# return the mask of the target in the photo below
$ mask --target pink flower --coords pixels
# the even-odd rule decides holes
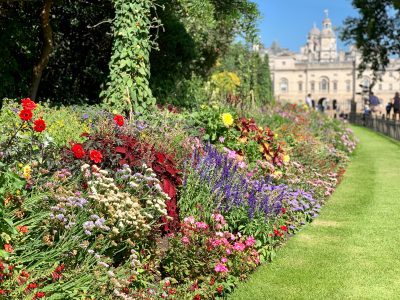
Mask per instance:
[[[241,161],[238,163],[238,167],[242,169],[243,169],[247,168],[247,164],[243,161]]]
[[[216,239],[210,239],[209,241],[212,247],[216,247],[220,245],[221,245],[221,244],[220,240]]]
[[[223,237],[225,235],[221,232],[216,232],[215,235],[219,237]]]
[[[194,224],[195,222],[195,220],[193,216],[189,216],[189,217],[184,218],[184,222],[190,224]]]
[[[233,249],[239,251],[243,251],[245,248],[246,247],[245,244],[244,244],[240,242],[235,242],[235,245],[234,243]]]
[[[198,229],[207,229],[208,227],[208,225],[206,223],[202,222],[196,222],[195,224]]]
[[[224,227],[220,224],[216,224],[215,227],[216,230],[220,230]]]
[[[221,262],[225,264],[226,262],[227,264],[228,260],[226,257],[222,257],[221,260]]]
[[[186,236],[183,236],[181,240],[183,244],[188,245],[190,243],[190,239]]]
[[[223,216],[224,215],[218,214],[212,214],[212,217],[215,221],[220,223],[224,225],[225,223],[226,225],[226,222]]]
[[[218,265],[217,263],[214,269],[216,271],[214,272],[221,273],[229,272],[228,268],[223,264],[222,263],[218,263]]]
[[[249,236],[246,240],[245,242],[246,246],[249,246],[250,247],[254,245],[256,241],[255,240],[253,236]]]
[[[226,250],[226,252],[229,256],[232,252],[228,247]]]

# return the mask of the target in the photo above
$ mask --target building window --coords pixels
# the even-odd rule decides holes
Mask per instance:
[[[298,82],[298,91],[301,92],[302,92],[303,88],[303,83],[302,82]]]
[[[351,82],[352,81],[348,80],[346,82],[346,92],[350,92],[351,90]]]
[[[313,93],[315,90],[315,83],[313,82],[311,82],[311,87],[310,88]]]
[[[282,61],[282,65],[286,65],[286,62],[284,61]]]
[[[323,78],[320,83],[320,90],[323,92],[329,92],[329,81],[327,79]]]
[[[389,86],[389,90],[392,91],[393,89],[393,84],[390,83]]]
[[[284,93],[288,92],[289,88],[288,90],[288,80],[286,78],[282,78],[280,82],[280,91]]]
[[[338,86],[337,82],[333,82],[333,91],[336,92],[337,92],[337,86]]]
[[[382,84],[378,84],[380,85],[378,87],[381,92],[382,89]]]

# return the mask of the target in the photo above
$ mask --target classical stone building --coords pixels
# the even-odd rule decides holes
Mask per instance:
[[[354,47],[350,47],[349,52],[337,51],[337,38],[327,11],[325,11],[326,16],[323,21],[321,30],[314,26],[309,33],[305,46],[301,48],[299,53],[294,53],[286,49],[282,49],[275,42],[269,49],[257,49],[261,52],[269,55],[271,73],[275,98],[279,100],[287,100],[293,102],[303,101],[308,93],[317,104],[320,99],[328,99],[327,103],[331,106],[335,99],[340,111],[348,112],[350,108],[350,103],[353,98],[359,103],[358,108],[362,109],[362,97],[358,94],[362,89],[360,85],[369,87],[372,81],[372,72],[367,70],[362,76],[358,75],[357,66],[361,57]],[[392,60],[386,72],[382,77],[382,81],[375,84],[373,91],[381,100],[382,106],[392,99],[396,91],[400,91],[400,60]]]

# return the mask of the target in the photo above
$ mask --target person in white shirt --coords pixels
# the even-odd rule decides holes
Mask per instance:
[[[306,103],[310,109],[311,107],[312,109],[312,103],[311,94],[308,94],[306,98]]]

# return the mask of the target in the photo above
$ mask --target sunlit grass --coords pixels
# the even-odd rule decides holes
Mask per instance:
[[[353,128],[361,142],[354,154],[344,179],[333,196],[323,209],[319,218],[287,243],[278,253],[276,260],[260,268],[247,282],[240,285],[230,299],[382,299],[399,299],[400,291],[400,240],[398,231],[400,208],[400,144],[362,128]]]

